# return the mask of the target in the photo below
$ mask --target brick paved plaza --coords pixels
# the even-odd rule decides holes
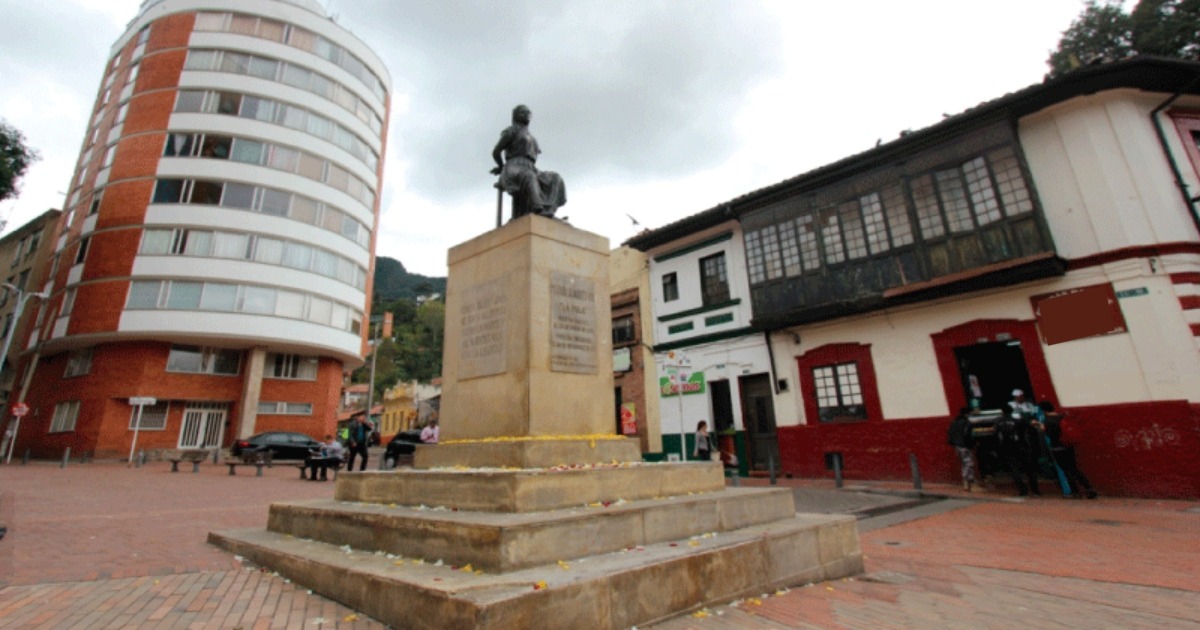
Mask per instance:
[[[1000,495],[966,495],[954,489],[927,486],[925,490],[970,499],[963,507],[888,526],[871,519],[862,521],[867,574],[856,579],[792,588],[788,592],[715,607],[656,624],[655,628],[894,628],[939,627],[1200,628],[1200,586],[1195,577],[1200,561],[1200,503],[1100,498],[1096,501],[1066,501],[1052,496],[1019,502]],[[169,463],[152,463],[141,469],[105,462],[62,467],[46,463],[0,466],[0,523],[10,530],[0,542],[0,628],[378,628],[383,626],[265,571],[247,565],[205,543],[209,530],[265,526],[268,504],[275,500],[331,497],[334,484],[300,481],[295,467],[268,468],[260,479],[250,468],[231,478],[224,466],[201,465],[201,473],[171,473]],[[830,481],[782,481],[808,488],[832,488]]]

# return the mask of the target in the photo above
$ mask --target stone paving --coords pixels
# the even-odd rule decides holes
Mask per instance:
[[[1053,497],[1019,501],[1002,494],[968,495],[956,489],[926,484],[925,491],[965,499],[967,507],[900,523],[900,513],[863,520],[862,542],[867,572],[859,578],[805,586],[687,614],[653,625],[659,630],[738,628],[1004,628],[1017,626],[1084,628],[1200,628],[1200,583],[1194,578],[1200,562],[1200,503],[1103,498],[1095,501],[1069,501]],[[295,467],[278,465],[257,478],[251,467],[230,478],[226,467],[201,464],[201,473],[171,473],[169,463],[152,463],[138,470],[110,461],[61,468],[55,463],[0,466],[0,522],[9,532],[0,542],[0,628],[383,628],[380,624],[206,544],[209,530],[264,526],[270,501],[332,497],[333,483],[300,481]],[[813,501],[830,498],[813,508],[855,511],[855,492],[834,492],[832,481],[779,480]],[[902,484],[857,484],[862,491],[901,493]],[[878,505],[877,496],[856,501],[867,509]]]
[[[683,616],[652,626],[657,630],[747,628],[1200,628],[1200,581],[1195,580],[1200,562],[1200,514],[1196,503],[1103,498],[1093,501],[1066,500],[1053,496],[1022,501],[1002,495],[972,495],[940,486],[934,492],[976,499],[969,507],[860,534],[867,573],[857,578],[805,586]],[[897,484],[866,484],[878,490]]]

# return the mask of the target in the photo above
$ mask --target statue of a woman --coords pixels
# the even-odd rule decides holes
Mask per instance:
[[[500,176],[499,186],[512,197],[512,220],[530,213],[552,218],[558,208],[566,203],[565,186],[562,179],[557,173],[546,171],[539,172],[535,164],[540,151],[537,141],[529,130],[531,111],[525,105],[518,105],[512,112],[512,125],[503,131],[492,155],[497,167],[491,170],[492,174]]]

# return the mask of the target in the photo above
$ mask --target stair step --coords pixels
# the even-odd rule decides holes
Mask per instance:
[[[508,513],[454,511],[441,507],[433,508],[344,502],[325,500],[275,503],[271,506],[267,529],[278,533],[371,551],[443,560],[458,565],[469,564],[489,572],[505,572],[566,559],[577,558],[712,532],[725,532],[787,518],[795,513],[793,495],[789,489],[737,488],[722,492],[577,507],[550,512]]]
[[[265,530],[239,530],[211,533],[208,541],[260,565],[267,566],[296,583],[363,612],[393,627],[421,629],[467,628],[617,629],[655,621],[685,611],[785,586],[850,576],[863,570],[854,518],[840,515],[800,514],[784,519],[731,531],[639,546],[625,550],[501,573],[477,573],[478,567],[460,567],[428,557],[414,558],[358,550]]]

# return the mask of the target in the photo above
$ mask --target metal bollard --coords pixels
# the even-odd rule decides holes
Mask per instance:
[[[214,465],[218,463],[219,456],[220,450],[219,448],[215,448],[214,450],[213,448],[212,458],[212,462]]]
[[[81,458],[81,463],[85,464],[90,463],[91,459],[91,453],[87,451],[83,451]]]
[[[843,486],[842,463],[840,454],[834,454],[832,460],[835,476],[835,487],[842,488]]]
[[[912,473],[914,490],[922,491],[922,482],[916,455],[910,452],[909,457],[910,465]]]
[[[740,477],[738,473],[737,469],[733,469],[731,474],[731,478],[732,486],[736,487],[740,487]]]
[[[768,464],[770,485],[774,486],[777,482],[776,477],[775,463],[773,453],[768,453]]]
[[[28,465],[31,453],[31,450],[27,448],[24,452],[22,459],[22,465]]]
[[[60,468],[67,468],[69,461],[71,448],[67,447],[64,452],[60,466]]]

